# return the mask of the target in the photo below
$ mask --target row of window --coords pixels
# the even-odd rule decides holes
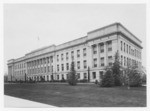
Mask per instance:
[[[86,69],[87,67],[87,61],[85,59],[83,62],[83,68]],[[80,69],[80,61],[77,61],[77,69]],[[66,70],[69,70],[69,63],[66,63]],[[64,64],[61,64],[61,71],[64,71]],[[60,65],[57,65],[57,71],[60,71],[60,67],[59,69]]]
[[[17,69],[25,68],[25,63],[21,63],[19,64],[15,64],[14,68]]]
[[[100,59],[100,66],[105,66],[105,59],[106,58],[102,57]],[[113,61],[112,56],[108,56],[108,65],[111,66],[112,66],[112,61],[113,63],[112,59]],[[98,58],[94,58],[93,61],[93,67],[97,67],[97,62],[98,64],[97,59]]]
[[[132,49],[131,46],[122,41],[121,42],[121,51],[127,52],[126,53],[136,57],[140,59],[141,59],[141,52],[136,49]]]
[[[28,81],[30,79],[38,81],[42,80],[40,79],[43,78],[44,80],[48,80],[46,81],[50,80],[50,76],[48,75],[46,76],[40,76],[28,77]],[[83,78],[81,78],[81,73],[77,73],[77,78],[80,79],[88,79],[88,74],[87,73],[83,73]],[[59,74],[55,77],[58,77],[56,79],[58,80],[65,79],[64,74]],[[90,78],[91,79],[96,79],[97,77],[96,72],[92,72],[92,74]],[[104,73],[105,72],[101,71],[98,73],[100,74],[100,78],[102,78],[104,74]],[[66,79],[70,78],[69,77],[69,74],[66,74]]]
[[[141,65],[141,62],[139,62],[135,60],[124,56],[125,56],[121,55],[121,64],[122,66],[134,66],[137,65],[137,66],[140,66]],[[125,63],[123,64],[123,63]],[[123,62],[124,61],[124,62]]]
[[[21,70],[19,71],[18,71],[13,72],[17,75],[24,75],[25,74],[25,70]]]
[[[74,60],[74,51],[71,51],[71,59]],[[86,48],[84,48],[83,51],[83,57],[87,56],[86,55]],[[66,52],[66,59],[68,62],[69,58],[69,52]],[[80,58],[80,50],[77,50],[77,58]],[[64,59],[64,54],[61,54],[61,61],[65,60]],[[57,63],[59,60],[59,55],[57,55]]]
[[[106,42],[107,44],[107,48],[108,52],[111,51],[112,51],[112,41],[108,41]],[[104,43],[101,43],[99,44],[100,48],[100,53],[104,53]],[[93,45],[93,54],[97,54],[97,48],[98,46],[97,45]]]
[[[43,58],[42,59],[38,59],[33,61],[27,62],[27,67],[32,67],[44,64],[48,63],[49,65],[50,62],[53,63],[53,56],[49,57]]]
[[[53,66],[49,67],[51,66],[49,66],[45,67],[35,68],[27,69],[28,74],[32,74],[41,73],[53,72]]]

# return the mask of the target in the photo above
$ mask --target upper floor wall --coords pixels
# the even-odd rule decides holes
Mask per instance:
[[[141,49],[142,49],[141,45],[141,41],[130,32],[124,27],[119,23],[115,23],[101,28],[99,29],[97,29],[87,33],[87,36],[71,41],[67,42],[68,43],[61,44],[57,46],[53,45],[39,49],[38,49],[26,54],[25,56],[17,59],[11,60],[8,61],[8,65],[12,63],[20,62],[24,60],[28,60],[27,61],[31,59],[32,58],[41,56],[39,57],[41,57],[45,55],[53,53],[60,54],[59,52],[62,52],[62,50],[67,50],[71,51],[71,48],[80,46],[81,45],[86,44],[87,46],[85,47],[90,46],[96,43],[96,41],[98,42],[105,41],[105,39],[109,39],[109,40],[118,38],[117,35],[119,33],[123,34],[126,39],[127,39],[135,45]],[[112,36],[113,34],[117,36]]]

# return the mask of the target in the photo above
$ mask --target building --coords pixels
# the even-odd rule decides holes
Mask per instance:
[[[96,80],[101,80],[101,77],[104,73],[106,66],[111,66],[114,60],[114,56],[117,51],[119,52],[119,55],[122,68],[126,68],[128,64],[138,64],[138,67],[141,67],[142,64],[141,59],[142,46],[141,45],[142,42],[122,25],[119,23],[115,23],[110,25],[88,32],[86,36],[81,38],[58,45],[53,45],[35,50],[26,54],[22,58],[8,60],[8,77],[9,81],[23,80],[27,79],[28,80],[33,79],[31,80],[39,81],[42,79],[46,80],[44,81],[49,81],[53,79],[56,80],[61,80],[62,78],[67,79],[70,68],[71,62],[74,61],[75,63],[75,67],[78,77],[80,80],[89,78],[90,82],[94,82]]]

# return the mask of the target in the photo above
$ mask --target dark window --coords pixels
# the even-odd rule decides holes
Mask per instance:
[[[112,41],[109,41],[107,42],[108,46],[108,51],[112,51]]]
[[[59,75],[57,75],[57,80],[59,80]]]
[[[97,58],[95,58],[94,61],[94,67],[97,67]]]
[[[83,51],[83,55],[85,58],[86,54],[86,48],[84,48]]]
[[[106,65],[104,63],[104,57],[101,57],[101,66],[102,66]]]
[[[121,42],[121,52],[122,50],[122,40]]]
[[[66,60],[68,60],[69,59],[68,52],[66,54]]]
[[[77,73],[77,76],[79,80],[80,78],[80,73]]]
[[[61,54],[61,59],[63,62],[63,54]]]
[[[59,61],[59,55],[57,55],[57,61]]]
[[[77,69],[80,69],[80,61],[78,61],[77,64]]]
[[[93,79],[97,78],[96,77],[96,72],[93,72],[92,75],[93,75]]]
[[[104,51],[104,43],[100,43],[100,52],[103,53]]]
[[[66,69],[69,70],[69,63],[66,63]]]
[[[80,55],[80,50],[77,50],[77,56],[79,59]]]
[[[64,71],[64,64],[61,64],[62,68],[62,71]]]
[[[84,73],[84,79],[87,79],[87,73]]]
[[[87,68],[87,61],[85,60],[83,61],[84,67],[85,68]]]
[[[95,45],[93,45],[93,54],[97,54],[97,46]]]
[[[59,71],[59,65],[57,65],[57,71]]]

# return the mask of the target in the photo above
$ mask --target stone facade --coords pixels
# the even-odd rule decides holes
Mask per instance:
[[[42,77],[45,81],[49,81],[53,79],[56,80],[61,80],[62,78],[67,79],[70,68],[71,62],[74,61],[75,63],[75,67],[79,80],[85,79],[89,78],[90,82],[94,82],[96,80],[100,81],[101,80],[101,76],[103,75],[105,70],[104,70],[107,66],[111,66],[114,60],[114,56],[117,51],[119,52],[120,61],[122,66],[122,68],[126,68],[128,64],[132,64],[130,65],[137,63],[140,68],[142,64],[141,59],[141,51],[142,53],[141,41],[130,32],[123,26],[119,23],[115,23],[110,25],[109,25],[93,31],[87,33],[87,36],[71,41],[61,44],[57,46],[53,45],[39,49],[33,51],[20,58],[16,59],[12,59],[8,61],[8,77],[9,81],[23,80],[28,79],[27,80],[31,79],[36,81],[40,81]]]

